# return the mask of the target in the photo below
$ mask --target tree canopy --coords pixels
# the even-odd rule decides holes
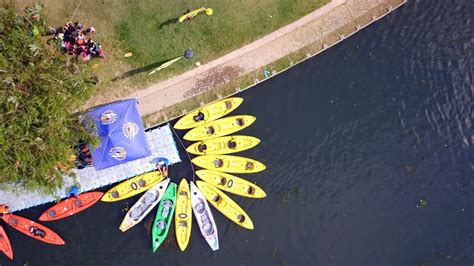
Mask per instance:
[[[81,124],[80,115],[71,115],[71,111],[81,110],[84,103],[91,95],[93,85],[87,81],[87,74],[83,68],[77,65],[69,58],[57,50],[46,46],[41,34],[44,23],[39,14],[39,6],[19,12],[7,7],[0,7],[0,82],[1,86],[0,97],[0,185],[11,184],[20,185],[30,189],[44,189],[50,191],[62,184],[63,170],[58,165],[68,165],[70,155],[74,154],[73,146],[81,139],[89,142],[95,140]]]

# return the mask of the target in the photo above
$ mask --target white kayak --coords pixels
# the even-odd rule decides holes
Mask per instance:
[[[152,187],[143,194],[140,198],[129,210],[123,220],[119,228],[123,232],[124,232],[132,227],[137,224],[146,217],[146,216],[159,202],[162,198],[167,188],[170,181],[168,177],[166,179],[158,183]]]
[[[219,250],[219,246],[217,228],[214,219],[206,199],[201,192],[194,183],[195,182],[190,182],[191,198],[191,203],[193,212],[196,219],[198,223],[201,233],[213,251]]]

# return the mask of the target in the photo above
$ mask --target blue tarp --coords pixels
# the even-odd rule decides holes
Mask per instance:
[[[121,164],[151,155],[144,133],[144,128],[137,107],[137,103],[136,99],[128,99],[97,107],[93,110],[87,113],[93,120],[97,129],[97,133],[100,139],[100,146],[95,148],[91,147],[93,164],[96,170],[107,168],[116,165]]]

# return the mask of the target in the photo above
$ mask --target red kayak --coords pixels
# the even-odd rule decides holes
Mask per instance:
[[[69,198],[62,201],[54,205],[41,214],[39,218],[40,221],[50,221],[55,220],[62,219],[80,212],[90,207],[100,200],[103,195],[103,192],[89,192],[80,194],[77,198]]]
[[[64,245],[65,243],[63,239],[52,230],[40,224],[23,217],[12,214],[5,214],[2,218],[6,223],[15,229],[37,240],[51,244],[58,245]]]
[[[11,246],[10,242],[2,226],[0,224],[0,251],[1,251],[11,260],[13,260],[13,250]]]

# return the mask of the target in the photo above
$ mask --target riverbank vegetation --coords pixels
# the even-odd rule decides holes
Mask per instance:
[[[44,28],[44,22],[41,18],[39,6],[16,12],[11,8],[4,6],[0,8],[0,78],[1,82],[0,99],[0,152],[1,156],[0,165],[0,184],[4,186],[11,184],[19,185],[31,189],[45,189],[51,191],[62,183],[62,176],[69,163],[69,157],[74,153],[72,147],[79,139],[95,142],[94,138],[81,126],[80,117],[70,115],[71,110],[80,110],[84,103],[92,93],[92,84],[86,81],[87,74],[71,60],[56,49],[45,46],[41,36]]]

